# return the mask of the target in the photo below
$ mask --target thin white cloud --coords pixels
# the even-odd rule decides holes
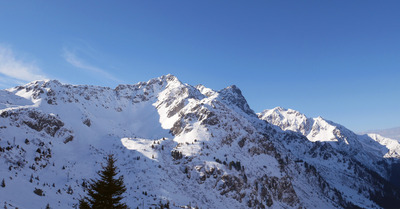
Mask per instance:
[[[67,62],[77,68],[89,71],[96,74],[108,79],[116,82],[120,83],[124,82],[121,80],[116,78],[105,70],[102,69],[91,65],[87,63],[81,59],[77,57],[77,55],[67,49],[64,48],[64,51],[63,56]]]
[[[10,78],[6,76],[1,76],[0,74],[0,88],[3,89],[9,88],[12,87],[19,85],[23,85],[27,82],[25,81],[21,81],[16,79]]]
[[[28,82],[34,80],[41,80],[46,79],[46,77],[40,68],[33,63],[28,63],[24,61],[17,59],[11,48],[3,46],[0,46],[0,73],[2,78],[0,81],[4,82],[9,83],[9,82],[14,83]]]

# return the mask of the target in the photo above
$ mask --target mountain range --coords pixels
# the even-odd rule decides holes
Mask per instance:
[[[170,203],[171,208],[384,208],[400,206],[400,146],[397,141],[374,134],[358,135],[344,127],[321,117],[309,118],[297,111],[279,107],[256,114],[250,107],[238,87],[232,86],[216,91],[201,85],[194,86],[183,83],[171,74],[132,85],[120,85],[113,89],[106,87],[63,84],[55,80],[36,81],[20,86],[0,91],[0,181],[4,180],[0,188],[0,206],[7,208],[45,208],[47,204],[52,208],[76,208],[79,198],[86,194],[88,182],[95,177],[108,153],[115,155],[120,173],[124,178],[127,189],[124,200],[131,208],[156,208],[161,203]]]
[[[373,133],[378,134],[382,136],[400,141],[400,127],[394,127],[396,128],[383,129],[375,130],[371,130],[359,133],[362,134],[368,134]]]

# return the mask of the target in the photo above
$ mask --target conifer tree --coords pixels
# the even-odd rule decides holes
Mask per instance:
[[[121,202],[123,198],[123,194],[126,190],[123,180],[123,176],[116,178],[116,176],[119,172],[115,164],[116,160],[112,154],[109,154],[106,160],[108,165],[102,167],[103,169],[97,173],[101,177],[97,180],[92,179],[90,185],[89,183],[88,197],[84,197],[83,199],[79,200],[79,208],[82,209],[92,208],[99,209],[126,209],[128,208],[126,204]]]
[[[81,199],[79,201],[79,209],[91,209],[91,208],[88,202],[85,198]]]

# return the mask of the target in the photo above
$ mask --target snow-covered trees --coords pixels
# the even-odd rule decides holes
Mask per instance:
[[[123,194],[126,190],[123,180],[123,176],[115,177],[119,172],[115,164],[116,161],[113,155],[108,155],[107,160],[107,165],[102,167],[104,169],[98,172],[100,179],[96,180],[92,180],[88,188],[88,197],[85,197],[79,200],[79,208],[82,209],[94,208],[115,209],[126,209],[128,208],[126,204],[121,202],[123,198]]]

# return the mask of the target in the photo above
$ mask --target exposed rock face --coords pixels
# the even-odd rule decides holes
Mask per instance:
[[[235,106],[242,110],[244,112],[249,115],[255,115],[254,111],[250,108],[246,100],[243,96],[241,90],[234,85],[232,85],[218,92],[219,94],[219,98],[224,102],[229,105]]]
[[[399,204],[399,184],[395,177],[399,172],[399,144],[379,136],[359,136],[339,125],[321,118],[311,119],[296,111],[277,108],[256,115],[247,103],[239,88],[233,85],[217,92],[200,85],[195,87],[181,82],[174,76],[167,75],[149,81],[131,85],[120,85],[113,89],[105,87],[68,85],[55,81],[37,81],[0,92],[0,163],[7,186],[0,188],[0,204],[10,208],[44,208],[47,202],[29,200],[46,197],[51,207],[70,208],[77,204],[77,198],[84,193],[86,182],[94,176],[106,154],[114,152],[128,189],[126,201],[131,208],[155,205],[169,201],[174,207],[195,206],[202,208],[322,208],[351,208],[355,207],[374,208],[394,206]],[[16,193],[26,197],[26,201],[9,194]]]

